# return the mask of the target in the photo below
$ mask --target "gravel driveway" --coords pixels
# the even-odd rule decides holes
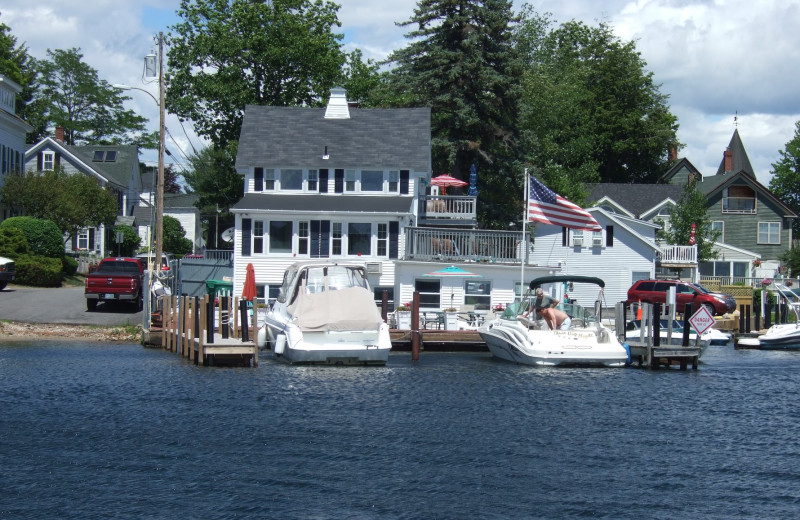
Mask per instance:
[[[137,310],[135,305],[126,302],[117,304],[99,303],[95,311],[87,312],[83,287],[51,288],[37,288],[9,285],[0,292],[0,319],[32,323],[48,323],[107,326],[134,325],[142,324],[143,312]]]

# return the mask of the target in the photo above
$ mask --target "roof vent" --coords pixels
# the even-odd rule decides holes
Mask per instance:
[[[335,87],[331,89],[331,93],[325,114],[325,119],[348,119],[350,118],[345,88]]]

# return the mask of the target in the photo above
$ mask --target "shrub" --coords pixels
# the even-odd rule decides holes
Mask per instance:
[[[15,259],[15,263],[16,273],[14,282],[21,285],[26,285],[44,287],[59,287],[61,284],[62,262],[60,258],[53,258],[31,255],[24,255]]]
[[[4,227],[0,226],[0,256],[15,259],[22,255],[30,254],[30,247],[24,233],[21,229],[12,227]]]
[[[119,251],[120,256],[135,256],[136,252],[141,247],[141,238],[135,229],[131,226],[119,224],[114,227],[112,233],[112,237],[116,238],[116,233],[120,231],[123,235],[123,240],[118,248],[115,242],[111,245],[114,255]]]
[[[29,244],[31,254],[60,260],[64,256],[65,250],[63,236],[56,224],[49,220],[35,218],[33,217],[12,217],[5,220],[0,224],[0,228],[16,228],[22,230]]]
[[[68,276],[73,276],[77,273],[78,265],[78,261],[70,256],[65,255],[62,259],[62,269],[64,274]]]

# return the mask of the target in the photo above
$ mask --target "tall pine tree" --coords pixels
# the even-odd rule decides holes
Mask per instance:
[[[412,40],[407,46],[393,53],[388,60],[396,65],[389,75],[397,98],[412,106],[430,106],[432,111],[432,155],[434,175],[447,173],[467,181],[471,164],[478,167],[481,198],[479,218],[485,227],[504,227],[517,209],[512,200],[521,198],[521,175],[513,175],[511,167],[514,156],[515,138],[515,119],[519,94],[520,64],[512,40],[515,17],[510,0],[420,0],[412,18],[399,25],[416,27],[405,36]]]

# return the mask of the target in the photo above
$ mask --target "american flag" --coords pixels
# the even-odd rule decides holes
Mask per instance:
[[[539,222],[575,229],[594,231],[601,231],[602,227],[597,222],[589,213],[578,206],[558,195],[548,188],[538,180],[531,176],[530,179],[528,199],[528,221]]]

